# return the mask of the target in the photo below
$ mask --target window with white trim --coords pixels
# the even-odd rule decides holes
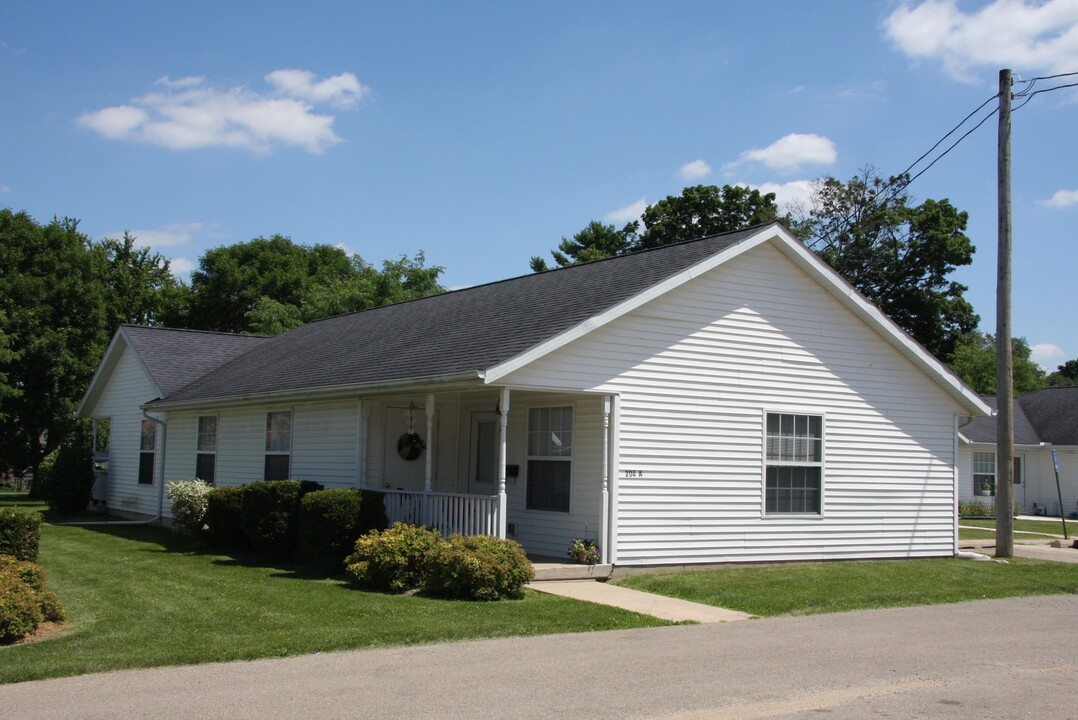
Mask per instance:
[[[140,435],[140,449],[138,473],[138,484],[153,484],[154,480],[155,451],[156,443],[156,421],[144,417],[141,422]]]
[[[823,416],[780,413],[766,413],[765,514],[821,514],[823,454]]]
[[[997,481],[996,464],[996,453],[991,451],[973,451],[973,487],[975,496],[994,496]]]
[[[264,480],[281,480],[290,478],[290,463],[292,432],[292,411],[277,411],[267,413],[266,430]]]
[[[215,484],[215,474],[218,416],[214,415],[198,416],[196,471],[196,477],[210,484]]]
[[[529,409],[528,434],[526,507],[530,510],[542,510],[562,512],[570,512],[570,501],[573,429],[573,407],[541,407]]]

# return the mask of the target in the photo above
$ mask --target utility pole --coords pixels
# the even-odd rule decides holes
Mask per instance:
[[[999,74],[998,188],[997,325],[996,339],[997,345],[997,478],[995,499],[996,519],[996,557],[1009,558],[1013,556],[1013,459],[1014,453],[1013,394],[1013,362],[1011,320],[1011,267],[1012,263],[1011,210],[1011,120],[1012,78],[1010,69],[1002,69]]]

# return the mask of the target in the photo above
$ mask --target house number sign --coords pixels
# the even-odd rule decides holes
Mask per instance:
[[[638,470],[625,470],[624,474],[626,478],[630,478],[643,477],[645,472]]]

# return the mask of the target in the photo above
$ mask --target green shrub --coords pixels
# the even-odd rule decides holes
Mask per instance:
[[[959,517],[983,517],[994,516],[994,509],[978,501],[972,501],[969,503],[961,503],[959,506]]]
[[[55,594],[45,589],[45,574],[42,568],[34,563],[20,560],[8,555],[0,555],[0,643],[10,643],[34,631],[42,621],[62,621],[67,618],[59,598]]]
[[[95,476],[93,470],[93,452],[91,444],[85,432],[76,431],[60,447],[54,464],[47,480],[46,499],[51,509],[63,515],[70,515],[85,511],[91,499]]]
[[[167,487],[167,493],[175,526],[195,536],[201,536],[206,530],[207,495],[213,487],[201,479],[191,481],[184,481],[168,482]]]
[[[23,508],[0,508],[0,555],[10,555],[20,560],[36,562],[39,550],[40,532],[42,517],[38,512]]]
[[[315,481],[305,480],[301,480],[299,483],[299,494],[301,501],[304,496],[310,493],[325,490],[325,486]]]
[[[374,490],[359,490],[362,497],[360,528],[360,535],[374,530],[386,530],[389,524],[385,508],[385,494]]]
[[[442,597],[486,601],[523,597],[523,586],[533,578],[534,571],[521,546],[515,541],[491,537],[453,535],[448,540],[433,547],[426,558],[424,588],[428,593]]]
[[[206,497],[207,503],[205,520],[212,543],[218,548],[239,549],[246,546],[242,522],[242,510],[243,498],[247,486],[229,486],[227,487],[215,487],[208,492]]]
[[[46,499],[48,496],[48,489],[52,475],[52,471],[58,456],[58,450],[53,450],[41,460],[34,474],[33,481],[30,490],[29,496],[34,499]]]
[[[331,489],[312,492],[304,496],[300,503],[299,526],[301,547],[305,556],[328,563],[332,562],[338,569],[351,547],[362,532],[360,527],[362,502],[361,494],[355,489]]]
[[[241,515],[244,537],[255,551],[280,557],[290,554],[298,545],[298,510],[300,494],[300,482],[292,480],[260,481],[247,485],[243,494]]]
[[[355,552],[346,559],[347,573],[360,584],[374,589],[395,592],[403,592],[421,587],[426,558],[430,551],[443,540],[439,532],[420,526],[397,523],[383,531],[374,530],[360,537],[355,544]]]

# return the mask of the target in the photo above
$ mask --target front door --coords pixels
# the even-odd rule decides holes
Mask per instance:
[[[471,412],[470,454],[468,484],[467,490],[468,494],[493,495],[498,491],[496,485],[498,450],[498,434],[497,413],[489,412]]]
[[[422,491],[425,487],[426,453],[437,451],[433,439],[427,436],[427,419],[423,408],[390,406],[385,408],[383,447],[384,477],[383,483],[385,488]],[[436,478],[436,456],[432,455],[432,486]],[[437,411],[434,418],[434,434],[437,435]],[[418,436],[418,443],[415,438],[410,436]]]

